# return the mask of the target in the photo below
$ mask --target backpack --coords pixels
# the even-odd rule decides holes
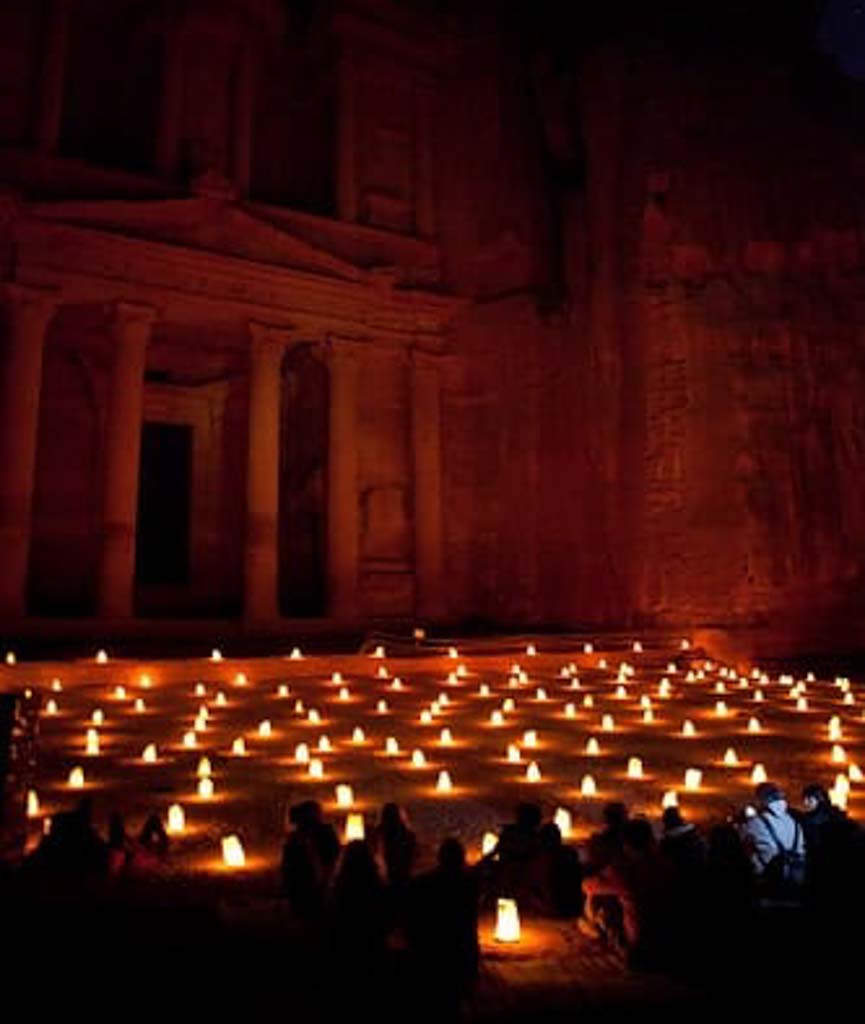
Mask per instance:
[[[767,816],[761,813],[759,815],[778,851],[766,865],[763,874],[763,879],[768,892],[775,897],[797,898],[805,882],[806,864],[804,855],[797,851],[801,828],[799,821],[794,819],[795,829],[791,849],[786,849],[781,843]]]

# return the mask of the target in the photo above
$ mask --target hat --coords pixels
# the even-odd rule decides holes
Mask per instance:
[[[785,795],[779,786],[771,782],[765,782],[758,785],[755,790],[755,798],[759,804],[766,805],[776,801],[785,799]]]

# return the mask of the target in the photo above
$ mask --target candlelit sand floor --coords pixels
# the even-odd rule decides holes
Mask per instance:
[[[722,817],[749,799],[756,764],[797,798],[802,784],[817,780],[831,787],[839,773],[851,774],[849,809],[857,817],[863,804],[856,766],[863,753],[865,695],[860,684],[746,672],[740,676],[697,652],[646,641],[644,651],[597,642],[591,654],[578,642],[546,637],[529,656],[524,643],[476,641],[457,650],[414,651],[405,645],[384,655],[316,655],[213,659],[135,662],[117,658],[19,664],[3,668],[3,687],[33,687],[42,703],[38,760],[32,784],[40,803],[39,816],[31,822],[32,840],[38,837],[41,817],[73,805],[82,793],[92,797],[98,820],[119,809],[133,830],[148,813],[182,805],[187,829],[173,840],[173,864],[185,870],[221,870],[220,838],[237,833],[247,852],[247,875],[271,871],[277,861],[287,806],[314,797],[341,827],[347,812],[336,805],[335,785],[350,784],[355,807],[370,824],[383,801],[395,800],[406,808],[429,856],[441,836],[457,835],[476,851],[485,832],[497,829],[521,799],[538,800],[549,814],[561,806],[573,813],[575,840],[596,827],[604,801],[622,798],[636,811],[658,817],[664,793],[676,792],[682,811],[699,821]],[[209,759],[215,795],[208,800],[197,794],[201,757]],[[323,779],[311,778],[308,765],[295,760],[298,743],[322,762]],[[703,773],[698,790],[685,790],[685,772],[695,767]],[[84,790],[71,788],[67,777],[75,766],[84,769]],[[86,755],[86,730],[98,733],[99,755]],[[454,790],[443,794],[435,788],[440,771],[448,771]],[[595,781],[597,794],[588,800],[580,792],[587,774]],[[628,778],[629,758],[641,759],[642,778]],[[528,763],[537,764],[541,781],[527,782]],[[508,745],[520,748],[519,764],[507,760]],[[411,754],[422,749],[426,765],[414,768]],[[206,709],[205,728],[193,732],[200,709]],[[145,763],[142,754],[155,743],[156,762]],[[246,744],[243,757],[231,754],[238,737]],[[585,745],[594,736],[600,753],[590,757]],[[398,754],[386,754],[387,738],[398,741]],[[837,715],[839,731],[832,741],[828,722]],[[184,734],[195,732],[195,748],[184,747]],[[694,736],[682,735],[685,721],[693,722]],[[748,732],[750,719],[759,719],[760,732]],[[736,753],[736,764],[723,763],[730,748]],[[442,742],[442,729],[450,730],[452,743]],[[270,736],[260,734],[264,721],[270,722]],[[498,709],[503,725],[491,720]]]
[[[536,654],[518,639],[464,642],[458,649],[388,644],[383,656],[316,653],[249,658],[138,660],[118,658],[22,663],[0,667],[3,688],[32,688],[42,708],[33,788],[41,806],[30,822],[30,843],[36,842],[46,817],[90,795],[100,825],[111,810],[121,810],[133,832],[149,813],[181,804],[187,829],[173,838],[169,876],[131,896],[133,911],[109,907],[104,925],[89,903],[86,916],[106,964],[116,934],[120,974],[140,955],[150,964],[150,982],[162,977],[151,962],[154,943],[179,976],[190,955],[203,974],[245,971],[249,982],[233,992],[248,1019],[270,1019],[290,950],[293,978],[304,972],[303,946],[293,946],[286,910],[277,897],[275,873],[288,805],[316,797],[341,829],[348,810],[336,807],[335,785],[349,784],[368,826],[386,799],[406,806],[428,864],[441,837],[457,834],[477,856],[483,835],[509,819],[518,800],[538,800],[549,815],[559,807],[572,811],[576,841],[597,826],[604,801],[617,798],[657,819],[664,793],[675,792],[686,815],[702,821],[723,817],[750,799],[755,764],[797,796],[802,783],[816,780],[832,786],[841,772],[850,777],[849,810],[858,817],[863,806],[856,765],[862,756],[865,696],[858,682],[767,676],[738,665],[741,675],[678,642],[646,639],[641,651],[621,638],[597,639],[589,653],[582,639],[536,639]],[[485,957],[476,1019],[567,1014],[578,1001],[583,1019],[655,1000],[689,1010],[694,992],[668,980],[628,977],[617,958],[582,938],[572,925],[528,921],[519,951],[494,946],[488,920],[481,925]],[[27,911],[25,948],[43,949],[48,932],[54,949],[76,941],[77,924],[43,926]],[[242,870],[222,866],[221,838],[239,835],[248,859]],[[316,780],[295,756],[301,742],[323,763],[324,777]],[[215,795],[206,800],[197,793],[200,758],[209,759]],[[208,712],[193,749],[183,745],[203,707]],[[99,755],[86,755],[86,731],[98,732]],[[702,770],[699,789],[685,790],[685,771]],[[84,770],[84,789],[69,787],[69,772],[77,766]],[[637,756],[642,761],[642,778],[628,778],[628,761]],[[450,772],[453,792],[436,791],[440,771]],[[591,774],[597,795],[583,798],[580,783]],[[525,781],[528,762],[538,764],[540,782]],[[507,761],[508,744],[519,747],[520,763]],[[233,741],[243,737],[246,755],[232,755]],[[844,763],[832,759],[832,742],[843,746]],[[148,744],[156,744],[154,764],[141,758]],[[387,737],[398,740],[399,753],[385,753]],[[425,753],[424,767],[411,765],[415,749]],[[435,700],[439,705],[428,724],[420,720]],[[596,757],[585,752],[591,736],[599,742]],[[832,715],[839,718],[837,739],[829,738]],[[723,763],[730,746],[738,755],[735,766]],[[686,719],[694,724],[694,736],[681,734]],[[760,732],[748,732],[750,718],[759,718]],[[610,732],[601,726],[604,715],[614,716]],[[444,728],[451,731],[453,744],[441,742]],[[270,736],[260,734],[263,721],[271,722]],[[76,963],[90,962],[86,946]]]

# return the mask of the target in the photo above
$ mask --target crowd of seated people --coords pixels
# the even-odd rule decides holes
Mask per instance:
[[[676,807],[666,808],[657,826],[616,801],[604,807],[602,827],[579,847],[564,841],[556,823],[544,820],[539,804],[520,803],[512,821],[502,827],[494,850],[469,865],[464,846],[454,837],[443,840],[433,868],[419,872],[419,843],[402,808],[387,803],[365,839],[342,843],[314,800],[292,806],[281,858],[281,890],[290,912],[307,934],[327,943],[345,981],[344,993],[375,992],[389,955],[401,958],[405,977],[428,992],[431,1015],[452,1011],[475,984],[479,967],[478,915],[501,895],[515,898],[522,915],[570,920],[586,936],[621,952],[634,968],[659,969],[687,966],[713,949],[735,948],[761,912],[793,908],[820,916],[825,924],[842,906],[848,912],[857,896],[865,848],[859,829],[818,784],[805,787],[802,810],[791,808],[779,786],[767,782],[756,788],[752,805],[703,832]],[[45,873],[114,878],[157,871],[169,856],[169,839],[158,816],[149,817],[137,839],[129,836],[119,815],[111,815],[107,842],[94,826],[90,802],[85,797],[74,811],[57,814],[47,835],[25,862],[22,872],[33,877]]]

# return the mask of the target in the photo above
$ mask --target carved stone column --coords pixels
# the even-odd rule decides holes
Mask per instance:
[[[244,616],[248,622],[273,622],[278,616],[278,526],[279,492],[281,367],[285,348],[290,336],[286,329],[253,322],[250,326],[251,342],[247,486],[247,516],[244,576]]]
[[[40,80],[40,88],[37,131],[37,143],[40,150],[47,154],[56,153],[59,141],[63,110],[68,44],[69,14],[69,0],[53,0],[48,11],[47,29]]]
[[[357,406],[359,360],[355,343],[337,338],[329,340],[328,353],[330,373],[329,422],[328,513],[328,607],[330,618],[348,623],[359,618],[358,595],[359,573],[359,504],[358,481]]]
[[[415,545],[416,609],[419,618],[434,619],[443,617],[447,607],[444,574],[442,492],[443,484],[441,422],[441,370],[438,357],[416,350],[412,352],[411,389],[413,416],[414,509]]]
[[[0,615],[4,618],[18,618],[26,613],[26,590],[31,530],[32,501],[36,456],[44,342],[48,327],[56,309],[57,294],[49,290],[16,284],[7,284],[2,288],[6,307],[7,332],[5,358],[0,377],[0,468]]]
[[[106,426],[104,495],[103,500],[101,552],[98,585],[98,615],[108,618],[127,618],[134,614],[134,583],[138,494],[146,351],[155,315],[154,308],[142,304],[118,302],[113,311],[114,360],[112,369]]]

